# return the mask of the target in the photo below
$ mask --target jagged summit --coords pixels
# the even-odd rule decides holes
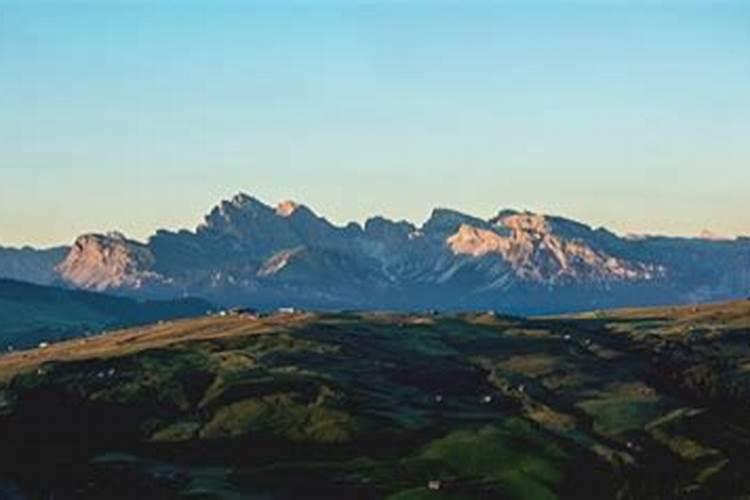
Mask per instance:
[[[301,205],[291,200],[286,200],[281,202],[277,205],[276,210],[277,215],[284,217],[288,217],[295,213],[301,206]]]
[[[490,229],[483,229],[464,224],[447,242],[455,255],[469,255],[476,258],[491,255],[497,256],[512,269],[513,273],[520,278],[545,283],[580,282],[648,281],[660,277],[664,271],[660,266],[650,265],[633,260],[621,259],[608,254],[594,242],[583,241],[553,232],[545,216],[525,214],[506,217],[503,222],[503,227],[510,230],[510,235]]]
[[[529,233],[542,234],[550,233],[552,229],[549,218],[544,215],[527,212],[513,214],[506,212],[504,216],[499,216],[491,221],[494,225],[506,228],[510,230]]]
[[[243,192],[240,192],[234,196],[227,202],[239,208],[258,207],[267,207],[267,205],[255,197],[247,194]]]
[[[244,193],[239,193],[229,200],[224,200],[214,207],[205,218],[204,222],[199,226],[198,230],[209,230],[213,227],[225,227],[236,221],[246,220],[250,218],[261,220],[268,220],[278,218],[287,218],[297,215],[305,215],[315,217],[314,212],[304,205],[291,200],[280,201],[274,208],[259,199]]]
[[[441,237],[454,232],[463,224],[468,224],[477,227],[485,227],[489,224],[480,218],[469,215],[456,210],[445,208],[437,208],[432,211],[430,218],[421,226],[421,231],[426,234],[432,234]]]

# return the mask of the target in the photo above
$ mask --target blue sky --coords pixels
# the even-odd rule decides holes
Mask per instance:
[[[376,214],[422,222],[434,206],[447,206],[488,217],[504,206],[560,214],[619,231],[693,235],[705,228],[724,234],[750,234],[750,3],[695,1],[414,1],[350,2],[66,1],[0,1],[0,245],[69,243],[78,233],[118,229],[142,239],[158,227],[194,227],[211,205],[242,190],[271,203],[288,198],[303,201],[338,224]]]

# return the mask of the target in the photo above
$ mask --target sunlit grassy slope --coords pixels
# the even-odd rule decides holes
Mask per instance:
[[[33,496],[64,498],[380,498],[403,499],[440,498],[734,498],[750,493],[750,419],[750,301],[723,305],[624,311],[532,320],[491,315],[294,314],[257,318],[249,316],[205,317],[164,323],[88,339],[73,340],[0,358],[0,476],[10,477]]]

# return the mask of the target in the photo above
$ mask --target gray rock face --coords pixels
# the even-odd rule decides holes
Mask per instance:
[[[46,268],[43,261],[37,274],[85,289],[159,298],[193,295],[228,305],[252,304],[258,307],[293,306],[329,309],[350,308],[373,309],[497,309],[519,313],[562,312],[604,307],[697,302],[745,297],[750,289],[750,239],[723,240],[652,237],[626,238],[561,217],[506,210],[487,220],[447,209],[437,209],[421,227],[374,216],[362,227],[353,223],[343,227],[335,226],[306,207],[289,201],[273,207],[243,193],[215,207],[195,231],[159,231],[145,243],[134,242],[119,234],[81,236],[61,263]]]

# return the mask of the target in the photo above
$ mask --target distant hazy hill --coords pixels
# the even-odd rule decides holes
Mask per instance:
[[[186,294],[229,305],[251,303],[258,307],[289,305],[320,309],[388,309],[409,310],[430,308],[471,310],[496,309],[525,314],[574,311],[610,307],[707,302],[745,297],[750,289],[750,239],[719,240],[702,238],[624,237],[561,217],[506,210],[487,220],[447,209],[436,209],[422,226],[375,217],[360,225],[335,226],[305,206],[286,201],[274,208],[242,193],[214,208],[195,231],[159,231],[145,243],[134,241],[119,233],[82,235],[64,257],[32,261],[33,253],[23,255],[41,283],[58,281],[78,288],[151,298],[175,298]],[[0,277],[8,272],[0,258]]]
[[[203,314],[210,305],[202,300],[191,299],[171,301],[142,301],[82,291],[74,291],[42,286],[11,280],[0,279],[0,349],[7,350],[7,346],[21,347],[35,345],[42,341],[50,341],[113,327],[144,324],[162,320]]]
[[[70,251],[70,247],[58,247],[39,250],[30,247],[18,248],[8,248],[0,247],[0,278],[13,279],[36,283],[46,284],[54,282],[58,277],[55,267]]]

